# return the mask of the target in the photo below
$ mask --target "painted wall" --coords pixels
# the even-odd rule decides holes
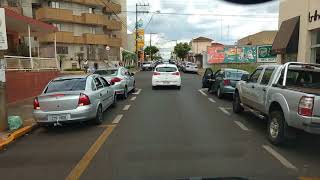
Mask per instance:
[[[50,80],[59,76],[60,72],[56,71],[51,71],[33,72],[11,71],[7,71],[6,74],[6,81],[7,103],[10,103],[18,101],[39,95]]]

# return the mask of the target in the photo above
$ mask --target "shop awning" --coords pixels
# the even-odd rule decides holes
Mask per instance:
[[[300,16],[296,16],[298,17],[295,17],[285,21],[283,21],[277,34],[273,43],[272,50],[273,51],[278,54],[285,53],[294,53],[298,51],[299,36],[300,20]]]
[[[52,25],[42,22],[26,16],[21,15],[9,9],[5,9],[6,27],[8,32],[15,32],[21,34],[28,34],[28,24],[30,27],[32,37],[33,36],[34,36],[56,32],[58,29]]]

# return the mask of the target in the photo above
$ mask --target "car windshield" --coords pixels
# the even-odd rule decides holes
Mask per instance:
[[[94,72],[94,74],[98,74],[102,76],[116,76],[118,72],[118,69],[111,69],[109,70],[98,70]]]
[[[177,70],[177,68],[173,67],[157,67],[156,70],[158,72],[176,72]]]
[[[46,90],[45,89],[45,93],[61,92],[64,91],[76,91],[85,90],[86,84],[86,78],[73,78],[71,79],[62,79],[51,81],[48,86]]]
[[[236,71],[226,71],[225,74],[225,78],[230,79],[236,80],[240,80],[243,74],[249,74],[247,73]]]

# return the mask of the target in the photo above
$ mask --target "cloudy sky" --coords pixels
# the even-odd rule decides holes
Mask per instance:
[[[149,43],[149,33],[157,33],[156,35],[152,35],[152,43],[160,47],[163,56],[168,56],[168,55],[176,43],[170,40],[178,40],[178,42],[188,42],[193,38],[201,36],[209,37],[210,38],[217,42],[221,42],[225,44],[233,44],[239,39],[245,36],[264,30],[276,30],[278,27],[278,18],[279,0],[259,5],[244,6],[227,3],[221,0],[127,0],[128,22],[128,31],[131,32],[134,30],[135,16],[135,4],[138,3],[151,5],[147,8],[140,8],[140,10],[145,10],[154,13],[145,14],[139,14],[139,19],[143,19],[146,34],[145,39],[146,43]],[[154,12],[160,11],[160,15]]]

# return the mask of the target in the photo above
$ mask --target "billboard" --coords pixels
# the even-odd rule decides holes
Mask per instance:
[[[224,59],[224,63],[253,63],[257,61],[257,47],[255,46],[228,46],[224,48],[225,54]]]
[[[257,62],[264,63],[273,63],[277,62],[276,55],[271,53],[272,49],[272,45],[266,45],[262,46],[257,46]]]
[[[224,53],[224,45],[215,45],[207,47],[208,58],[207,62],[210,64],[219,63],[223,63],[224,61],[225,54]]]

